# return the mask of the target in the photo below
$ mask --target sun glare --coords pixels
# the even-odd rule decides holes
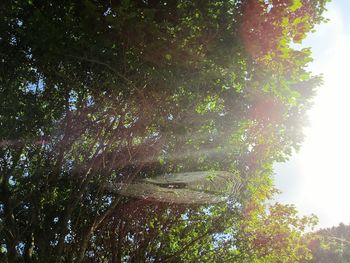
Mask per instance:
[[[320,227],[336,225],[341,221],[345,223],[350,223],[350,211],[347,206],[350,199],[350,173],[349,169],[350,161],[350,123],[349,119],[350,107],[349,99],[350,95],[349,79],[350,75],[350,36],[346,35],[345,26],[339,10],[331,9],[329,13],[330,22],[320,31],[319,35],[311,38],[307,44],[319,49],[311,69],[314,73],[322,72],[324,83],[319,89],[312,108],[309,112],[309,127],[305,129],[306,138],[299,153],[293,160],[294,169],[300,181],[295,186],[297,194],[292,197],[285,198],[283,201],[294,202],[303,213],[315,213],[320,219]],[[288,167],[277,167],[277,175],[285,171]],[[292,192],[284,185],[281,190],[286,194]]]

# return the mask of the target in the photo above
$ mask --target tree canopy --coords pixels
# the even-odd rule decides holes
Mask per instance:
[[[232,259],[241,262],[275,262],[277,253],[291,253],[288,261],[295,262],[310,253],[294,246],[302,243],[299,233],[312,219],[298,221],[295,211],[288,206],[276,205],[267,212],[263,202],[273,194],[272,164],[277,161],[284,161],[300,146],[306,111],[320,79],[307,71],[306,66],[311,61],[309,49],[294,49],[292,43],[298,43],[321,21],[327,0],[310,0],[158,1],[151,0],[119,1],[86,0],[72,1],[7,0],[0,3],[0,96],[1,100],[0,123],[0,241],[2,257],[5,261],[68,262],[225,262]],[[240,182],[240,193],[218,204],[195,205],[169,204],[120,195],[115,189],[139,180],[149,180],[161,175],[199,171],[228,171]],[[262,251],[261,245],[268,246],[285,239],[287,246]],[[259,237],[271,236],[267,244]],[[260,229],[266,222],[268,229]]]
[[[306,262],[317,262],[324,263],[322,262],[337,263],[344,263],[350,261],[350,226],[343,223],[338,224],[340,225],[329,228],[325,228],[321,229],[314,233],[310,241],[308,246],[311,251],[313,256],[312,260]]]

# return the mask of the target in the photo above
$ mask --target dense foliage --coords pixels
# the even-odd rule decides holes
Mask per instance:
[[[280,253],[289,263],[309,255],[299,233],[313,218],[299,219],[291,207],[276,205],[268,213],[263,203],[273,192],[271,177],[273,162],[286,160],[301,143],[305,112],[319,80],[304,69],[310,60],[310,49],[294,50],[290,44],[301,41],[314,25],[323,21],[322,14],[326,0],[318,0],[168,1],[112,1],[86,0],[74,1],[4,0],[0,5],[0,96],[1,100],[0,123],[0,243],[3,261],[76,262],[227,262],[232,259],[241,262],[276,262]],[[138,179],[166,173],[210,170],[230,171],[243,186],[239,195],[234,195],[224,204],[202,206],[182,206],[121,197],[114,189]]]
[[[337,227],[333,227],[329,228],[321,229],[314,233],[314,237],[310,240],[309,247],[311,250],[314,259],[306,262],[323,263],[343,263],[350,262],[350,226],[340,223]]]

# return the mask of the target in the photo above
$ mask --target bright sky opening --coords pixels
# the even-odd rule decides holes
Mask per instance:
[[[319,227],[330,227],[341,223],[350,224],[350,211],[349,207],[350,197],[350,99],[350,35],[349,24],[350,0],[333,0],[328,6],[328,11],[326,16],[330,21],[317,27],[315,33],[310,35],[302,45],[306,47],[312,47],[314,61],[310,65],[310,70],[315,74],[323,73],[324,84],[318,90],[317,95],[314,99],[314,104],[309,113],[309,126],[305,130],[306,137],[300,151],[292,157],[289,162],[275,165],[276,185],[283,193],[277,197],[278,201],[295,204],[301,214],[316,214],[320,221]]]

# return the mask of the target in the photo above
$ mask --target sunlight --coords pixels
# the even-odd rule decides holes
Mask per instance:
[[[306,130],[306,136],[305,144],[300,153],[302,170],[305,175],[304,191],[305,199],[309,199],[316,205],[315,209],[325,214],[332,220],[332,215],[339,214],[345,220],[350,220],[350,211],[345,208],[350,196],[348,189],[350,182],[349,171],[348,173],[350,141],[349,139],[350,129],[349,117],[350,107],[348,100],[350,96],[350,91],[347,85],[349,77],[348,72],[350,57],[350,53],[348,49],[349,41],[344,37],[338,45],[334,48],[332,56],[327,66],[324,71],[324,78],[325,82],[324,86],[320,91],[313,108],[309,113],[311,126]]]
[[[330,0],[280,0],[182,1],[49,1],[29,0],[25,1],[3,1],[0,11],[0,94],[0,262],[9,262],[215,262],[320,262],[319,257],[336,262],[350,262],[350,246],[345,249],[345,242],[350,243],[350,225],[316,232],[318,216],[321,223],[318,227],[333,226],[342,221],[347,224],[350,218],[347,168],[350,126],[347,122],[349,92],[347,88],[350,35],[350,17],[344,11],[350,9],[350,0],[333,0],[337,3],[329,7]],[[273,166],[278,161],[285,161],[276,180],[285,186],[274,187]],[[282,189],[290,199],[275,203],[276,188]],[[301,151],[288,162],[287,157],[300,145]],[[305,131],[305,142],[302,135],[309,114],[311,125]],[[305,108],[313,102],[315,106],[309,111]],[[318,96],[312,97],[314,88],[318,91]],[[324,86],[319,75],[324,72]]]
[[[317,36],[313,36],[307,41],[306,46],[311,46],[318,50],[315,55],[315,61],[311,66],[311,70],[317,74],[323,72],[324,84],[319,89],[313,105],[309,112],[309,118],[310,126],[305,129],[306,138],[299,153],[294,158],[294,172],[300,174],[296,177],[301,182],[295,183],[294,193],[285,186],[281,187],[283,192],[292,196],[280,199],[290,202],[295,202],[298,208],[304,213],[315,213],[320,219],[320,227],[336,225],[341,221],[345,223],[350,223],[350,211],[347,207],[350,196],[349,188],[350,184],[349,160],[350,138],[350,123],[349,119],[350,107],[349,99],[350,95],[349,83],[350,53],[350,36],[345,33],[345,23],[340,11],[332,7],[327,14],[331,21],[321,29]],[[281,166],[276,173],[282,173],[289,168]]]

